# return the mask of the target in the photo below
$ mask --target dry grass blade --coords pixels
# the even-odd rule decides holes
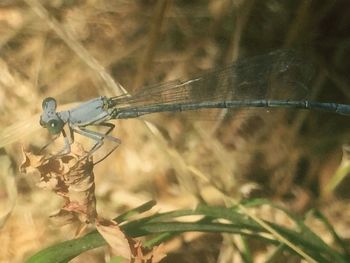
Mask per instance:
[[[39,114],[33,116],[29,119],[23,121],[16,122],[10,126],[7,127],[1,130],[0,135],[0,148],[18,141],[21,139],[31,135],[31,134],[36,132],[40,129],[42,129],[39,124],[38,119],[39,121]]]
[[[106,84],[109,89],[108,92],[102,89],[101,92],[103,94],[116,95],[125,94],[126,90],[108,74],[102,65],[76,40],[73,35],[68,29],[64,29],[55,19],[51,17],[47,11],[38,1],[34,0],[25,0],[26,3],[31,6],[38,16],[43,19],[72,50],[79,56],[81,60],[93,70],[98,73],[102,81]],[[113,94],[116,92],[120,92],[120,94]],[[101,86],[104,87],[104,85]]]
[[[16,202],[17,196],[17,187],[15,181],[14,170],[13,172],[12,164],[10,159],[7,155],[1,154],[0,157],[0,183],[1,187],[0,190],[2,198],[1,199],[0,222],[0,230],[3,226],[14,208]]]

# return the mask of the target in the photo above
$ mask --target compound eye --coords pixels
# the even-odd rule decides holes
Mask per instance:
[[[57,104],[56,100],[55,99],[51,97],[48,97],[44,99],[42,103],[42,108],[44,111],[49,110],[54,110],[52,111],[56,110]]]
[[[50,133],[53,134],[57,134],[61,132],[64,125],[63,121],[59,119],[53,119],[48,122],[46,126]]]

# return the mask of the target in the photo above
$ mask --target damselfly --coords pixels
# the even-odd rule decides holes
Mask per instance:
[[[110,98],[103,96],[87,101],[74,108],[58,112],[56,110],[57,104],[55,99],[50,97],[45,99],[42,104],[43,113],[40,118],[40,124],[49,130],[50,134],[63,135],[65,142],[65,149],[61,153],[70,153],[70,145],[74,140],[74,132],[97,141],[90,151],[90,155],[103,145],[104,140],[109,140],[115,144],[113,150],[120,144],[120,140],[110,135],[115,125],[107,121],[114,119],[122,119],[135,118],[143,115],[162,112],[177,112],[216,108],[228,109],[239,108],[291,108],[329,111],[337,114],[350,115],[350,105],[325,102],[310,101],[302,94],[306,91],[308,82],[311,78],[312,72],[307,64],[302,62],[292,51],[276,51],[269,54],[241,61],[224,68],[210,71],[186,81],[174,81],[145,88],[133,96],[125,95]],[[108,128],[106,133],[100,133],[86,128],[93,125],[104,126]],[[65,124],[69,126],[70,136],[67,135],[64,129]]]

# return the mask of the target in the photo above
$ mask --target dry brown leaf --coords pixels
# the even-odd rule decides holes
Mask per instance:
[[[128,237],[122,232],[117,223],[111,220],[107,220],[99,219],[96,223],[96,227],[98,231],[104,238],[112,250],[113,254],[120,256],[128,260],[128,262],[139,263],[157,263],[166,256],[164,249],[162,245],[154,247],[150,250],[145,248],[140,241],[133,239]]]
[[[74,144],[71,153],[59,157],[46,158],[42,155],[36,155],[32,153],[23,151],[24,159],[20,168],[22,172],[28,173],[32,170],[37,171],[40,176],[40,180],[39,187],[51,190],[65,199],[65,203],[61,209],[51,216],[60,225],[68,224],[76,222],[80,223],[76,233],[81,233],[88,223],[95,222],[96,228],[106,241],[112,250],[113,254],[123,257],[127,262],[148,263],[155,263],[160,261],[165,256],[161,245],[150,250],[143,247],[141,242],[128,237],[123,233],[117,223],[112,220],[107,220],[101,218],[97,220],[96,203],[94,191],[95,189],[92,158],[87,156],[87,154],[79,144]]]
[[[139,241],[134,244],[133,255],[134,257],[132,262],[137,263],[156,263],[161,261],[166,255],[164,252],[164,247],[162,244],[158,246],[152,248],[152,250],[147,252],[147,249],[145,249],[140,241]]]
[[[22,147],[22,152],[23,160],[20,166],[20,170],[22,173],[26,173],[28,172],[27,169],[30,168],[36,168],[40,166],[44,163],[45,159],[45,156],[43,155],[36,155],[30,152],[25,151],[24,147],[23,149]]]
[[[164,244],[160,244],[159,246],[153,247],[151,252],[152,254],[151,260],[153,260],[150,262],[155,263],[160,262],[162,259],[166,257],[165,248],[164,249]]]
[[[61,210],[50,216],[56,219],[56,222],[61,224],[70,223],[77,221],[86,224],[94,222],[97,216],[95,195],[94,191],[95,189],[92,157],[88,156],[80,144],[76,143],[72,145],[71,153],[66,155],[48,158],[43,155],[37,155],[23,150],[24,159],[20,167],[21,172],[28,173],[35,171],[39,173],[40,179],[38,186],[41,188],[52,190],[58,195],[64,198],[65,203]],[[60,218],[62,219],[60,223]]]
[[[96,223],[96,228],[98,231],[103,237],[111,248],[113,253],[126,259],[130,262],[132,255],[130,246],[128,238],[125,235],[121,230],[116,222],[109,220],[99,219]]]

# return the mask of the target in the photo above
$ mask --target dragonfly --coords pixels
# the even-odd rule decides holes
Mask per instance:
[[[101,147],[105,141],[110,141],[115,145],[112,149],[102,160],[115,150],[121,142],[119,139],[110,135],[115,125],[109,121],[116,119],[130,119],[153,113],[199,111],[205,109],[221,109],[264,108],[268,109],[275,108],[289,108],[326,111],[338,114],[350,116],[350,104],[343,104],[328,102],[311,101],[307,99],[307,87],[313,75],[313,67],[304,61],[293,50],[278,50],[273,52],[247,59],[240,60],[228,66],[208,71],[185,81],[177,80],[146,87],[133,95],[126,94],[114,97],[101,96],[82,103],[75,107],[62,111],[57,111],[57,101],[51,97],[45,98],[42,103],[42,113],[40,117],[40,125],[48,130],[57,139],[62,135],[64,139],[64,148],[58,153],[63,155],[69,153],[76,133],[92,139],[95,143],[88,152],[90,156]],[[108,129],[104,132],[98,132],[89,128],[91,126],[103,126]],[[68,126],[69,134],[64,130]]]

